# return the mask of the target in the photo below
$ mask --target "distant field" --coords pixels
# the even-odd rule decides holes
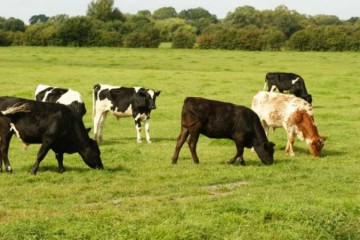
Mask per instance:
[[[13,170],[13,174],[1,173],[0,224],[0,239],[287,239],[360,239],[360,68],[360,53],[243,52],[239,51],[152,49],[9,47],[0,49],[0,95],[12,95],[34,99],[34,89],[39,83],[72,88],[82,93],[87,107],[87,113],[84,119],[86,126],[92,127],[92,86],[97,83],[127,86],[142,86],[162,91],[157,100],[157,109],[151,114],[151,130],[152,144],[137,143],[135,129],[132,118],[117,119],[109,115],[104,128],[104,143],[100,146],[104,167],[103,171],[89,169],[82,161],[78,154],[65,155],[66,173],[57,174],[57,163],[51,151],[43,162],[36,177],[29,175],[40,145],[31,145],[27,150],[23,150],[21,141],[13,137],[9,156]],[[310,155],[304,142],[295,141],[295,157],[291,158],[284,155],[286,139],[284,130],[278,129],[268,137],[275,143],[275,165],[265,167],[253,152],[246,148],[244,155],[247,166],[230,166],[225,163],[235,154],[235,147],[231,141],[209,139],[201,136],[198,145],[199,165],[194,165],[187,144],[181,151],[177,165],[171,165],[171,159],[180,129],[180,113],[183,100],[186,96],[200,96],[250,106],[252,96],[259,90],[263,90],[265,74],[269,71],[288,71],[300,74],[305,80],[308,91],[312,94],[315,119],[320,134],[328,137],[320,159]]]

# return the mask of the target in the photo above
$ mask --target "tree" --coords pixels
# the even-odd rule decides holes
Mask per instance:
[[[137,15],[145,16],[146,17],[151,18],[152,16],[150,11],[148,10],[141,10],[137,12]]]
[[[295,11],[290,10],[286,7],[287,6],[281,5],[277,7],[276,7],[274,13],[273,11],[274,17],[272,25],[276,27],[285,34],[288,39],[292,34],[301,29],[303,28],[300,24],[300,20],[302,20],[302,18],[300,14],[299,14]]]
[[[240,7],[236,8],[234,12],[227,15],[224,20],[225,25],[230,27],[241,28],[251,25],[259,26],[261,25],[260,16],[260,12],[253,7],[251,6],[242,6],[244,7]]]
[[[185,25],[185,26],[179,28],[175,33],[173,37],[172,46],[172,48],[185,48],[192,49],[196,41],[195,28],[189,25]]]
[[[64,23],[68,18],[69,20],[69,16],[65,14],[58,14],[60,15],[56,15],[51,17],[47,20],[48,23],[53,24],[59,24]]]
[[[4,30],[6,31],[10,31],[14,32],[19,31],[24,32],[26,28],[24,22],[22,20],[11,17],[12,18],[8,18],[4,23]]]
[[[213,15],[205,9],[198,7],[200,8],[195,8],[181,11],[178,16],[179,16],[179,18],[185,19],[187,24],[189,24],[193,26],[197,29],[196,34],[199,35],[201,34],[203,30],[211,24],[218,22],[218,21],[215,15]]]
[[[175,18],[177,17],[177,13],[175,9],[172,7],[163,7],[158,9],[153,12],[153,18],[158,20],[162,20],[171,18]]]
[[[33,15],[29,20],[30,25],[33,25],[37,23],[44,23],[50,18],[46,16],[47,15],[41,14],[39,15]]]
[[[65,46],[88,46],[91,41],[91,37],[93,37],[94,33],[94,24],[91,20],[91,19],[86,17],[80,16],[82,17],[75,17],[67,19],[61,26],[58,33],[61,44]]]
[[[184,19],[174,18],[168,18],[170,19],[159,20],[155,21],[155,25],[160,31],[161,40],[164,42],[171,42],[174,34],[179,27],[186,25],[185,21]]]
[[[118,9],[113,7],[114,3],[114,0],[93,0],[88,6],[87,12],[87,16],[103,21],[108,21],[119,20],[123,21],[125,18],[122,14]]]

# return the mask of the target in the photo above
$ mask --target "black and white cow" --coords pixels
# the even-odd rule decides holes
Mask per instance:
[[[135,87],[131,88],[99,84],[95,84],[93,91],[93,111],[94,133],[95,140],[100,143],[102,140],[102,135],[104,123],[108,112],[111,112],[116,118],[127,117],[133,117],[135,122],[135,126],[137,133],[137,142],[141,143],[141,137],[140,133],[141,129],[141,121],[144,121],[146,137],[147,142],[150,143],[149,124],[150,114],[152,110],[156,109],[156,103],[155,105],[156,97],[160,95],[160,91],[156,91],[152,89],[147,89],[140,87]]]
[[[8,157],[8,151],[11,138],[15,134],[21,139],[26,146],[30,144],[41,144],[33,167],[31,173],[35,175],[38,170],[40,162],[44,159],[50,149],[55,153],[58,162],[59,172],[65,171],[63,164],[63,153],[79,153],[83,160],[89,167],[94,168],[102,169],[103,167],[97,142],[90,138],[81,119],[67,107],[63,105],[49,102],[42,102],[14,97],[0,97],[0,163],[4,162],[6,171],[12,172]]]
[[[41,84],[36,87],[35,94],[35,99],[38,101],[47,102],[51,102],[63,104],[67,106],[81,117],[85,116],[86,110],[85,105],[80,93],[71,89],[55,87]]]
[[[188,143],[194,163],[198,164],[199,160],[196,151],[196,147],[200,133],[210,138],[224,138],[234,140],[237,150],[235,156],[227,163],[232,164],[240,157],[240,165],[245,165],[243,154],[245,147],[249,148],[253,147],[259,157],[264,164],[268,165],[273,164],[274,144],[268,140],[264,130],[256,113],[250,109],[246,107],[229,103],[211,100],[195,97],[187,97],[184,101],[181,120],[181,131],[177,139],[177,142],[172,160],[173,165],[177,163],[178,156],[181,148],[188,137]]]
[[[277,90],[283,94],[286,90],[287,91],[292,94],[303,99],[309,103],[311,104],[312,102],[312,98],[311,94],[308,94],[305,84],[304,79],[300,76],[296,74],[292,73],[276,72],[270,72],[266,74],[265,83],[266,86],[267,84],[267,91],[271,92]]]

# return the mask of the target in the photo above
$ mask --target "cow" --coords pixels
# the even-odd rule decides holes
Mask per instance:
[[[320,136],[314,121],[314,117],[311,104],[302,99],[291,95],[272,92],[260,91],[253,97],[251,109],[255,111],[258,115],[267,135],[268,135],[270,126],[274,129],[282,127],[284,128],[287,134],[287,143],[285,151],[286,155],[294,156],[295,154],[293,148],[294,141],[296,136],[301,140],[305,140],[308,148],[311,154],[316,157],[319,157],[325,141],[327,137]]]
[[[287,91],[291,94],[292,94],[303,99],[309,103],[312,104],[312,95],[308,93],[305,84],[304,79],[300,76],[296,74],[292,73],[276,72],[270,72],[266,74],[265,81],[265,89],[267,84],[267,91],[271,91],[271,92],[276,90],[282,93],[286,92]]]
[[[149,131],[150,129],[149,120],[151,111],[156,109],[156,97],[160,95],[160,91],[156,91],[152,89],[148,89],[140,87],[130,87],[132,88],[99,84],[95,84],[93,90],[93,113],[94,133],[94,137],[97,142],[101,143],[103,139],[102,135],[104,122],[109,111],[117,118],[126,117],[133,117],[137,134],[137,142],[141,144],[141,137],[140,133],[141,129],[141,121],[144,121],[146,137],[146,142],[151,143]]]
[[[39,84],[36,88],[35,93],[35,99],[38,101],[47,102],[51,102],[63,104],[69,107],[74,113],[78,114],[81,118],[85,115],[86,111],[85,105],[80,93],[71,89],[66,88],[62,88],[51,86]]]
[[[268,141],[267,137],[256,113],[247,107],[230,103],[213,100],[197,97],[186,97],[182,108],[181,125],[181,131],[178,137],[174,154],[172,158],[172,163],[176,165],[181,148],[188,137],[188,143],[194,164],[199,164],[199,159],[196,152],[196,147],[200,133],[210,138],[222,138],[234,140],[237,150],[236,155],[227,162],[233,165],[239,157],[240,159],[240,165],[246,165],[243,157],[244,147],[251,148],[253,146],[258,156],[264,164],[268,165],[273,164],[274,144]]]
[[[1,167],[3,160],[7,172],[12,172],[8,157],[8,151],[11,138],[15,134],[26,146],[30,144],[42,144],[38,152],[35,163],[30,173],[35,175],[38,170],[40,162],[44,159],[50,149],[54,152],[58,163],[58,168],[60,173],[65,171],[63,164],[63,157],[64,153],[79,153],[85,163],[92,168],[103,169],[103,165],[101,160],[99,147],[93,139],[89,138],[88,131],[85,127],[81,119],[67,107],[61,104],[49,102],[42,102],[14,97],[0,97],[0,155]]]

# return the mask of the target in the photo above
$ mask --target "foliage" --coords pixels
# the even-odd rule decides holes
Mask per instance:
[[[0,30],[0,46],[10,46],[12,44],[11,33],[7,31]]]
[[[125,47],[136,48],[158,48],[161,42],[160,39],[160,32],[158,29],[154,28],[149,28],[151,29],[147,29],[147,31],[137,32],[133,32],[129,34],[125,37],[124,44]]]
[[[30,20],[30,26],[26,26],[21,20],[13,18],[7,19],[0,17],[0,29],[5,30],[6,34],[2,33],[2,38],[0,46],[19,45],[43,46],[52,45],[70,46],[147,47],[153,48],[159,45],[158,41],[172,43],[175,39],[174,47],[187,48],[194,46],[205,49],[213,48],[235,50],[253,50],[278,51],[282,50],[311,51],[359,51],[359,42],[360,20],[357,16],[346,20],[340,20],[337,16],[329,15],[319,15],[309,16],[290,9],[284,5],[280,5],[274,9],[260,10],[248,5],[236,7],[233,12],[229,12],[225,18],[221,20],[202,7],[185,9],[179,13],[172,7],[163,7],[156,10],[152,13],[148,10],[141,10],[134,14],[123,14],[114,4],[114,0],[92,0],[88,6],[86,16],[70,17],[66,14],[49,17],[42,14],[32,16]],[[190,25],[194,30],[195,38],[189,33],[180,32],[179,28],[187,28]],[[46,24],[35,27],[30,27],[39,23]],[[136,44],[137,40],[142,41]],[[23,34],[17,32],[26,32]]]
[[[83,120],[87,127],[92,126],[92,86],[97,83],[127,86],[143,86],[163,91],[157,100],[157,109],[152,111],[150,127],[153,144],[136,143],[136,133],[132,118],[116,118],[108,115],[104,129],[104,143],[99,146],[105,169],[100,171],[88,168],[77,153],[64,155],[66,171],[62,174],[57,173],[57,162],[52,151],[43,161],[36,177],[30,175],[30,170],[40,145],[34,144],[24,150],[22,142],[14,135],[10,145],[9,158],[13,168],[12,175],[1,171],[2,192],[0,210],[0,239],[193,239],[271,239],[284,240],[307,239],[359,239],[360,197],[358,193],[360,162],[356,149],[360,149],[359,134],[359,90],[357,86],[360,67],[359,54],[351,52],[254,52],[211,50],[98,48],[47,47],[10,47],[0,49],[0,75],[2,94],[33,99],[35,86],[39,83],[71,88],[81,92],[88,110]],[[230,140],[210,139],[201,135],[198,144],[199,165],[193,164],[188,146],[184,145],[177,165],[171,165],[171,159],[180,129],[181,107],[186,96],[198,96],[250,106],[253,95],[263,87],[266,72],[274,70],[299,73],[305,80],[307,89],[313,96],[314,117],[320,134],[329,136],[320,158],[313,158],[308,151],[305,142],[295,139],[296,157],[285,156],[286,134],[282,128],[270,133],[268,138],[275,143],[275,163],[271,166],[264,166],[250,149],[245,149],[244,156],[247,166],[230,166],[225,163],[237,150]]]
[[[177,17],[177,13],[175,9],[176,8],[170,7],[163,7],[154,11],[152,16],[153,16],[154,19],[161,20],[172,18],[176,18]]]
[[[171,42],[173,38],[174,33],[178,30],[178,28],[182,27],[186,25],[185,20],[177,18],[168,18],[170,19],[158,20],[155,23],[155,27],[158,29],[160,29],[160,37],[162,42]]]
[[[48,22],[46,21],[50,18],[48,17],[47,16],[43,14],[38,14],[40,15],[33,15],[29,20],[30,25],[33,25],[37,23],[43,23]]]
[[[74,17],[66,20],[65,21],[60,27],[58,32],[60,43],[60,44],[64,46],[76,46],[80,47],[89,45],[91,41],[91,37],[93,36],[94,32],[94,23],[90,18],[86,17]]]
[[[88,6],[87,12],[87,16],[103,21],[110,21],[117,20],[124,21],[125,18],[118,8],[114,8],[114,0],[93,0]]]
[[[3,22],[3,27],[5,31],[9,31],[14,32],[21,31],[21,32],[25,31],[25,25],[23,21],[22,20],[11,17],[11,18],[6,19],[4,23]]]
[[[188,25],[185,26],[181,27],[175,32],[175,33],[173,37],[172,44],[172,48],[189,48],[189,49],[193,48],[196,41],[195,30],[194,28]]]
[[[25,43],[29,46],[48,46],[57,45],[59,44],[59,40],[57,36],[58,30],[54,25],[49,25],[41,23],[37,23],[37,24],[29,26],[26,30],[23,37]]]

